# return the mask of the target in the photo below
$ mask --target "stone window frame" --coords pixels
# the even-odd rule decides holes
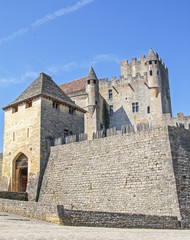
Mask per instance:
[[[108,95],[109,99],[113,99],[113,93],[112,89],[109,89],[108,91]]]
[[[32,101],[28,101],[27,103],[26,101],[25,107],[26,109],[32,107]]]
[[[150,114],[150,106],[148,106],[147,109],[147,113]]]
[[[17,105],[13,107],[12,108],[12,113],[14,113],[18,112],[18,105]]]
[[[73,115],[74,113],[74,108],[73,107],[69,107],[69,114]]]
[[[57,102],[53,101],[52,106],[53,109],[58,109],[59,105]]]
[[[139,103],[137,102],[133,102],[132,105],[132,111],[133,113],[138,112],[139,112]]]

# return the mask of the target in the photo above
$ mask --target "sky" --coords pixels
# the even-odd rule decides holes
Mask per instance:
[[[190,87],[190,79],[189,75],[190,67],[190,0],[161,0],[157,1],[149,0],[48,0],[34,0],[30,1],[22,0],[0,0],[0,152],[3,152],[3,136],[4,112],[2,108],[14,100],[43,72],[51,76],[54,81],[58,84],[65,83],[87,75],[92,64],[98,78],[111,77],[116,76],[118,79],[120,75],[120,61],[126,59],[130,60],[135,56],[138,60],[141,55],[147,55],[151,47],[157,52],[169,70],[169,75],[173,117],[178,112],[182,112],[186,115],[190,115],[190,95],[189,91]]]

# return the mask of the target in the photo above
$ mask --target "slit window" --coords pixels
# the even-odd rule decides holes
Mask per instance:
[[[157,61],[155,59],[155,64],[157,64]]]
[[[152,61],[149,61],[150,66],[152,63]]]
[[[73,115],[72,114],[74,113],[74,109],[71,107],[69,107],[69,114]]]
[[[90,80],[88,80],[88,84],[90,84]]]
[[[56,102],[53,102],[52,108],[53,106],[54,109],[58,109],[58,105],[60,105]]]
[[[150,106],[148,106],[147,108],[147,112],[149,115],[150,111]]]
[[[16,106],[12,108],[12,113],[14,113],[18,112],[18,106]]]
[[[134,102],[136,103],[132,103],[132,112],[134,113],[135,112],[139,112],[139,106],[138,102]]]
[[[159,75],[159,71],[157,71],[157,75]]]
[[[113,95],[112,90],[108,90],[109,98],[110,99],[114,98],[113,97]]]
[[[13,132],[13,141],[15,141],[15,132]]]
[[[110,116],[113,116],[113,112],[114,114],[113,109],[113,105],[110,105],[109,112],[110,112]]]
[[[150,70],[150,76],[152,76],[152,70]]]
[[[30,134],[29,129],[29,128],[27,128],[27,138],[29,138],[29,132]]]

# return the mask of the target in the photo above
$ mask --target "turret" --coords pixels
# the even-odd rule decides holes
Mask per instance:
[[[93,106],[93,108],[95,107],[98,101],[99,95],[99,91],[98,86],[99,86],[97,77],[92,67],[91,66],[86,82],[86,91],[88,95],[88,106]]]
[[[159,65],[159,61],[157,55],[153,51],[151,47],[145,63],[147,67],[147,76],[148,84],[150,88],[159,88],[161,87],[160,74]]]
[[[147,68],[147,81],[150,91],[150,112],[153,117],[157,117],[161,116],[163,112],[162,109],[161,88],[161,81],[160,76],[159,61],[158,56],[157,54],[153,52],[153,51],[151,47],[146,60],[145,64]]]
[[[98,79],[92,67],[91,66],[86,82],[86,93],[88,94],[87,101],[87,109],[85,125],[85,131],[88,135],[88,140],[92,139],[93,135],[93,133],[97,131],[98,129],[98,114],[99,92],[99,86]]]

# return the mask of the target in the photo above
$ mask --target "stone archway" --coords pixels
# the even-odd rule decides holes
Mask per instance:
[[[26,192],[27,185],[28,179],[28,159],[25,154],[21,154],[18,158],[15,163],[15,171],[14,169],[15,175],[15,180],[14,189],[12,189],[16,192]]]

